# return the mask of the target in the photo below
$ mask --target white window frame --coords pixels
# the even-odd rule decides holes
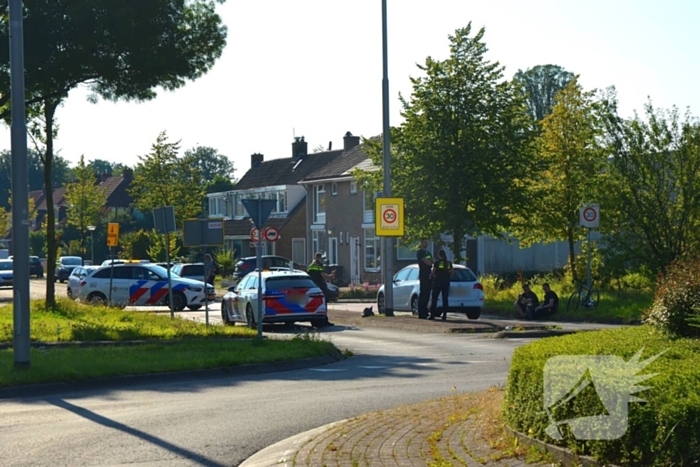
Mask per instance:
[[[354,195],[357,194],[357,182],[355,181],[351,181],[350,184],[350,194]]]
[[[315,255],[315,253],[320,251],[320,242],[319,235],[321,231],[317,230],[313,230],[312,233],[312,255]]]
[[[337,188],[337,184],[336,182],[332,182],[331,187],[331,194],[332,196],[336,196],[338,193]]]
[[[321,184],[319,185],[314,185],[314,223],[321,224],[325,224],[326,216],[326,198],[325,200],[326,193],[325,188],[325,184]],[[323,212],[320,211],[321,205],[323,204]],[[323,203],[319,202],[322,196],[323,198]]]
[[[380,272],[380,265],[379,260],[381,257],[381,237],[377,237],[374,228],[366,228],[363,233],[364,241],[363,245],[364,269],[367,272]],[[368,247],[371,243],[373,253],[375,257],[374,260],[374,266],[368,265]],[[376,255],[378,251],[380,255]]]
[[[327,256],[328,264],[331,265],[338,265],[338,237],[329,237],[329,244]]]
[[[375,223],[375,204],[377,196],[377,192],[368,192],[367,190],[363,190],[363,223]],[[372,202],[368,210],[367,200],[369,193],[372,193]]]

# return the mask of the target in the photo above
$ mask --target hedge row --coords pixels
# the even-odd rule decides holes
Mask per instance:
[[[561,337],[544,339],[516,350],[510,370],[503,412],[509,427],[546,442],[565,446],[576,453],[590,455],[600,462],[621,465],[697,465],[700,461],[700,344],[697,339],[673,339],[649,325],[582,333]],[[628,420],[612,417],[619,422],[629,422],[621,438],[606,440],[576,440],[573,431],[582,426],[576,422],[561,424],[558,431],[555,422],[599,415],[622,414],[628,406]],[[629,371],[628,375],[658,374],[644,381],[636,380],[636,386],[649,388],[633,395],[647,402],[627,402],[630,387],[617,377],[618,386],[602,384],[606,370],[609,376]],[[608,424],[611,418],[586,419],[585,425],[592,430],[600,429],[594,437],[601,438],[600,433],[613,433],[615,427]],[[560,357],[550,361],[545,370],[548,359],[555,356],[617,356],[623,359],[614,361],[598,357],[597,362],[607,362],[607,366],[593,364],[584,369],[596,357]],[[643,369],[633,368],[634,356],[641,350],[640,363],[662,352],[660,356]],[[567,392],[577,386],[586,388],[554,410],[552,403],[556,400],[565,400]],[[545,371],[547,375],[547,399],[549,414],[545,409]],[[607,410],[604,401],[617,403],[612,410]],[[579,384],[591,380],[593,385]]]

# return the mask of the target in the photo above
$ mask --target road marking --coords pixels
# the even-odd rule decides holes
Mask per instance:
[[[390,367],[388,366],[364,366],[360,365],[359,368],[368,369],[385,369]]]
[[[319,368],[313,368],[309,369],[312,371],[325,372],[343,372],[348,370],[346,369],[337,369]]]

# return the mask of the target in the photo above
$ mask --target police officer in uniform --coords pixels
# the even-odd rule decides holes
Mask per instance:
[[[322,291],[326,299],[326,304],[328,304],[329,291],[326,282],[335,278],[335,270],[330,275],[325,273],[323,263],[323,255],[318,251],[315,255],[315,259],[307,268],[307,272],[313,281]],[[334,325],[326,317],[326,325],[330,326]]]
[[[417,253],[417,257],[419,268],[419,281],[420,285],[418,305],[418,315],[419,319],[428,319],[428,304],[430,300],[431,284],[431,271],[433,263],[432,260],[432,256],[427,249],[428,245],[428,239],[423,237],[420,244],[420,248]]]
[[[445,250],[440,250],[438,254],[439,259],[433,264],[432,274],[434,279],[433,286],[429,320],[433,320],[440,315],[437,312],[437,303],[440,292],[442,294],[442,302],[444,309],[441,313],[443,322],[446,319],[450,284],[450,280],[454,272],[452,263],[447,260]]]

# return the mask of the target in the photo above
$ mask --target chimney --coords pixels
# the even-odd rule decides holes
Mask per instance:
[[[133,169],[127,167],[123,169],[122,174],[124,181],[125,181],[129,182],[133,180]]]
[[[251,155],[251,168],[257,167],[259,165],[264,161],[264,155],[259,153],[255,153]]]
[[[293,159],[298,159],[308,154],[307,146],[308,146],[304,139],[304,135],[300,137],[295,137],[295,141],[292,144]]]
[[[343,141],[344,139],[344,152],[348,152],[351,149],[359,145],[360,143],[360,137],[358,136],[353,136],[351,132],[349,130],[344,136]]]

